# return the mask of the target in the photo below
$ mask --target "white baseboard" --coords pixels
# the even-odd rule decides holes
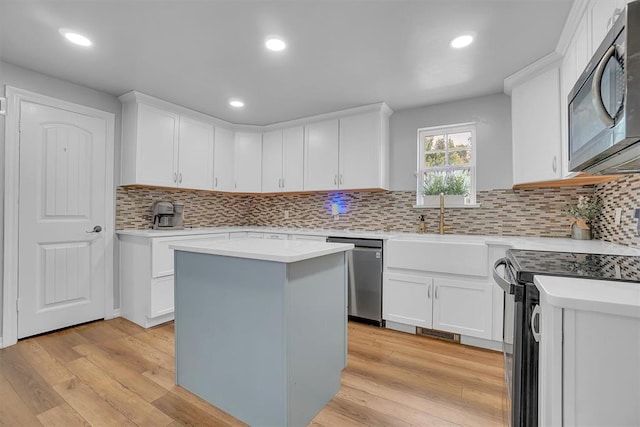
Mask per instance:
[[[502,352],[502,341],[497,341],[489,340],[473,337],[465,336],[461,336],[460,343],[463,344]]]
[[[398,331],[413,334],[417,333],[416,332],[416,327],[414,326],[404,324],[387,320],[386,322],[385,320],[385,326],[386,328]]]
[[[105,317],[105,320],[109,319],[118,318],[116,317],[121,317],[121,310],[119,309],[115,309],[111,314],[111,315]]]

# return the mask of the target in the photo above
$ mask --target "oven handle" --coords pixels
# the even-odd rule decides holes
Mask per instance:
[[[506,294],[514,294],[514,289],[513,285],[500,274],[496,269],[500,266],[504,266],[505,270],[509,268],[507,258],[502,258],[497,260],[493,268],[493,277],[495,281]]]
[[[540,305],[535,305],[535,306],[532,312],[531,319],[531,329],[533,336],[534,340],[539,343],[541,335],[539,329],[540,329],[539,318],[541,313],[541,309]],[[537,316],[538,318],[538,330],[535,329],[535,320]]]
[[[596,68],[592,82],[592,87],[593,103],[599,118],[604,123],[607,128],[612,128],[615,124],[615,120],[622,108],[617,111],[615,116],[611,116],[607,110],[602,99],[601,86],[604,70],[608,62],[613,56],[620,57],[618,44],[612,44],[601,59]]]

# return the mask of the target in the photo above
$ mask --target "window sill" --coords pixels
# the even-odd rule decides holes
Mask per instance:
[[[445,209],[452,208],[480,208],[481,204],[477,203],[473,204],[445,203]],[[414,205],[413,208],[418,209],[427,209],[440,208],[440,204],[428,204],[426,205]]]

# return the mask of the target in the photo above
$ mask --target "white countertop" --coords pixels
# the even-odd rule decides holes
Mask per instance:
[[[451,242],[474,242],[519,249],[593,253],[627,255],[640,255],[640,249],[633,248],[597,240],[576,240],[568,238],[553,238],[502,236],[465,235],[447,234],[443,235],[394,232],[326,229],[287,228],[267,227],[210,227],[208,228],[196,228],[181,230],[120,230],[115,233],[119,235],[150,238],[151,237],[165,237],[186,236],[204,234],[243,232],[278,233],[325,236],[350,237],[387,240],[391,239],[406,240],[421,240]]]
[[[562,308],[590,311],[640,318],[640,283],[595,280],[549,276],[535,276],[534,282],[540,293],[545,295],[547,301],[552,305]]]
[[[329,243],[313,241],[291,240],[251,239],[213,240],[204,240],[187,241],[169,245],[169,248],[173,250],[199,253],[278,262],[285,263],[291,263],[326,255],[343,252],[354,248],[353,244]]]

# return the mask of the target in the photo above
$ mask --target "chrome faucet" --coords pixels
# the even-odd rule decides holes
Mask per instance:
[[[441,235],[444,234],[445,226],[444,215],[445,211],[444,204],[444,193],[440,193],[440,206],[439,227],[439,232]]]

